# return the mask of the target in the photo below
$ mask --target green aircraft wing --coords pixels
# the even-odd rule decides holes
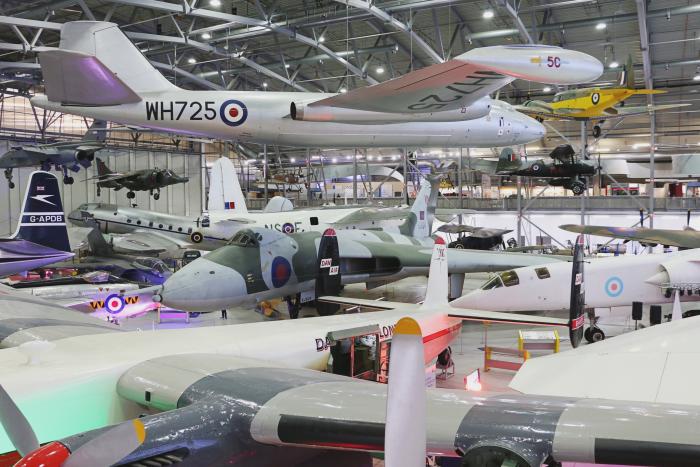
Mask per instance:
[[[642,243],[657,244],[687,248],[700,248],[700,232],[693,230],[652,229],[640,227],[622,227],[600,226],[585,226],[568,224],[559,226],[561,229],[571,232],[593,235],[604,237],[638,241]]]

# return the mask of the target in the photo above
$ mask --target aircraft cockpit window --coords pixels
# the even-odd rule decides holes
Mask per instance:
[[[503,284],[507,287],[513,286],[519,284],[519,278],[517,274],[514,270],[509,270],[511,271],[506,271],[499,274],[499,275],[502,280]]]
[[[502,287],[503,285],[499,276],[497,275],[493,277],[488,281],[480,288],[483,290],[488,290],[496,288]]]
[[[247,232],[238,232],[233,236],[229,242],[230,245],[235,245],[245,247],[257,247],[257,240]]]
[[[550,278],[550,274],[547,268],[545,267],[542,267],[534,269],[539,279],[545,279]]]

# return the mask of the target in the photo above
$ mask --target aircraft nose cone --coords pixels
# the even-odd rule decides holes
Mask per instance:
[[[163,288],[160,294],[162,303],[166,306],[183,311],[213,311],[238,304],[246,298],[247,294],[245,283],[242,276],[234,270],[202,257],[196,260],[182,268],[165,281]]]
[[[476,289],[458,298],[451,302],[451,306],[458,308],[477,309],[491,309],[491,307],[486,305],[494,298],[480,289]]]

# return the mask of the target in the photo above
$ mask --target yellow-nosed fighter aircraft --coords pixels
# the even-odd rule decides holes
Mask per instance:
[[[600,123],[607,119],[624,117],[685,106],[690,104],[682,104],[631,106],[625,106],[624,101],[634,95],[664,94],[666,91],[650,89],[635,89],[635,80],[631,55],[621,74],[618,87],[604,88],[596,87],[568,90],[557,93],[550,103],[538,100],[529,100],[515,108],[521,112],[535,118],[540,121],[547,120],[592,120]],[[600,126],[596,124],[593,128],[593,136],[597,138],[601,132]]]

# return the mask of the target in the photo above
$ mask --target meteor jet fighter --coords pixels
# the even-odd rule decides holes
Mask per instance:
[[[4,169],[4,174],[11,189],[15,187],[12,173],[14,168],[40,166],[42,170],[48,171],[52,165],[63,172],[63,182],[71,185],[74,181],[73,177],[69,175],[68,171],[78,172],[82,168],[90,167],[97,151],[104,148],[106,121],[95,120],[85,135],[82,141],[76,142],[67,142],[48,144],[15,146],[0,156],[0,168]]]
[[[510,148],[502,149],[496,170],[496,175],[522,176],[546,179],[551,186],[561,186],[572,191],[577,196],[583,194],[587,186],[586,177],[596,174],[596,168],[589,164],[577,160],[574,149],[569,145],[560,145],[549,154],[554,162],[550,164],[541,159],[534,162],[521,161],[518,155]]]
[[[127,198],[131,199],[135,198],[135,191],[148,191],[156,201],[160,196],[160,189],[171,185],[189,182],[189,178],[184,176],[179,176],[169,169],[157,169],[159,168],[137,170],[124,173],[116,173],[109,169],[101,159],[97,158],[97,169],[98,173],[97,180],[97,196],[101,195],[101,188],[111,188],[118,191],[124,188],[128,188]]]
[[[596,79],[603,71],[602,63],[584,53],[548,46],[499,46],[473,49],[448,61],[421,69],[385,82],[339,94],[298,92],[228,91],[191,91],[176,87],[156,70],[114,23],[91,21],[78,21],[62,24],[60,49],[41,52],[39,57],[47,94],[33,96],[32,104],[38,107],[66,113],[105,119],[131,125],[193,135],[248,142],[308,147],[386,147],[431,146],[437,142],[446,147],[489,147],[521,144],[541,138],[545,131],[539,122],[517,111],[506,103],[491,99],[489,95],[517,78],[556,84],[575,84]]]

